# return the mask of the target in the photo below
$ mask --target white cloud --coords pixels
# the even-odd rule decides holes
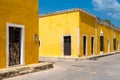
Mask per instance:
[[[116,19],[120,19],[120,3],[116,0],[92,0],[93,6],[94,6],[94,10],[102,11],[108,13],[106,14]]]

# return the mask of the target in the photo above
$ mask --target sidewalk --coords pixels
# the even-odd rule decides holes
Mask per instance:
[[[95,59],[99,58],[112,55],[119,54],[120,54],[120,52],[110,52],[112,53],[107,53],[95,55],[89,56],[78,57],[74,58],[70,57],[40,57],[39,60],[40,61],[52,62],[57,61],[57,62],[62,61],[80,61],[93,60],[97,60]]]
[[[24,66],[12,67],[4,69],[1,69],[0,72],[0,80],[7,78],[13,77],[25,74],[36,72],[43,70],[44,70],[48,69],[53,68],[53,64],[52,63],[48,63],[44,62],[44,63],[33,64]]]

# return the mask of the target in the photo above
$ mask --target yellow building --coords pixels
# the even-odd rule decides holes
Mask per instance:
[[[25,65],[34,63],[38,63],[38,39],[37,41],[39,31],[38,30],[38,0],[0,0],[0,69],[3,68],[4,68],[17,65]]]
[[[117,52],[119,52],[120,50],[120,42],[119,44],[120,40],[120,29],[109,23],[105,21],[100,19],[101,18],[97,18],[97,33],[98,37],[97,38],[98,44],[97,42],[98,48],[97,47],[98,51],[97,53],[99,53],[103,54],[104,52],[104,54],[112,52],[112,53]]]
[[[46,57],[74,57],[74,58],[85,55],[85,56],[89,55],[88,56],[95,53],[95,48],[94,50],[95,44],[94,46],[95,38],[95,33],[96,17],[80,9],[73,9],[75,10],[70,10],[58,12],[50,14],[45,15],[41,15],[39,19],[39,24],[43,26],[41,27],[39,27],[40,33],[39,31],[39,36],[41,47],[40,45],[39,52],[39,56]],[[91,49],[91,44],[86,44],[91,42],[91,40],[92,38],[92,47]],[[88,40],[89,38],[90,40]]]
[[[113,49],[113,39],[117,37],[116,45],[116,50],[117,52],[119,47],[117,47],[120,39],[119,35],[120,37],[119,29],[109,25],[109,26],[104,25],[104,21],[103,23],[99,21],[103,21],[95,16],[83,10],[79,9],[73,9],[71,10],[61,11],[53,13],[42,15],[39,18],[39,24],[42,26],[39,26],[39,41],[40,39],[39,56],[42,57],[60,57],[75,58],[89,56],[99,55],[108,52],[107,39],[109,43],[109,39],[110,41],[109,53],[110,52],[114,52]],[[103,38],[103,37],[100,37],[100,35],[104,35],[104,44],[103,46],[104,50],[101,49],[100,38]]]

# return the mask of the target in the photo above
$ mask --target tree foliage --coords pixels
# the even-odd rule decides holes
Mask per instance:
[[[110,24],[111,24],[111,21],[109,19],[105,19],[104,21]]]

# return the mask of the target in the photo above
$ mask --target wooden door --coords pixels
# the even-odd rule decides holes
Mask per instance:
[[[94,50],[94,37],[91,37],[91,53],[93,56]]]
[[[84,57],[86,54],[87,42],[86,44],[87,41],[86,36],[83,36],[83,53]]]
[[[104,36],[100,36],[100,51],[104,51]]]
[[[20,53],[21,43],[21,29],[20,28],[10,27],[9,28],[9,66],[18,65],[20,64],[20,56],[21,54],[20,55],[21,51]]]
[[[71,36],[64,36],[64,55],[66,56],[70,56],[71,54]]]
[[[117,41],[115,37],[113,40],[113,42],[114,46],[113,44],[114,51],[116,51],[116,41]]]

